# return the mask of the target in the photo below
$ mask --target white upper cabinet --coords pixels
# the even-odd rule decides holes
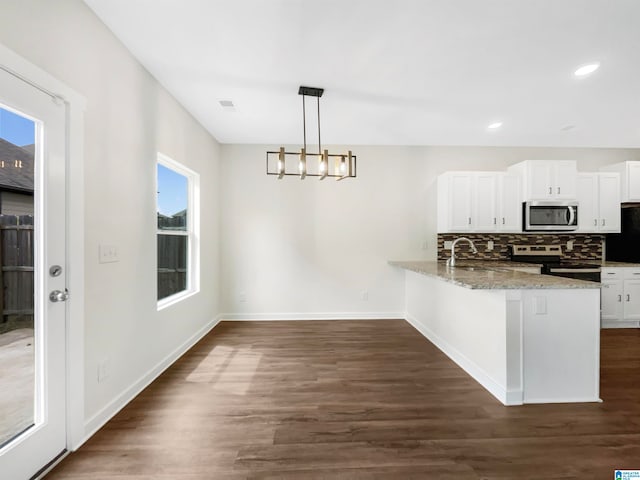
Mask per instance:
[[[521,207],[518,177],[500,172],[446,172],[438,177],[438,203],[437,228],[439,233],[452,232],[521,232]]]
[[[472,207],[473,231],[497,231],[497,209],[496,194],[497,190],[496,175],[492,172],[479,172],[475,174],[475,189]]]
[[[620,186],[618,173],[610,173],[579,173],[577,182],[578,216],[578,232],[584,233],[615,232],[620,232]]]
[[[620,188],[620,176],[614,172],[609,173],[598,173],[599,201],[598,205],[599,209],[599,222],[600,232],[609,232],[616,233],[621,231],[621,211]]]
[[[600,171],[617,172],[620,176],[620,182],[621,202],[640,202],[640,161],[629,161],[615,164],[601,168]]]
[[[522,232],[522,209],[520,180],[519,176],[506,173],[497,173],[498,183],[498,230],[504,232]]]
[[[522,200],[526,201],[533,200],[575,200],[577,196],[577,162],[572,160],[527,160],[509,167],[508,172],[519,175],[522,179]]]

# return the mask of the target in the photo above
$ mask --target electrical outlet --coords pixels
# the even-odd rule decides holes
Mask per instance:
[[[119,260],[118,247],[111,245],[99,245],[99,263],[111,263],[118,262]]]
[[[246,293],[244,292],[240,292],[239,295],[239,299],[240,303],[246,303]]]
[[[450,250],[453,242],[451,241],[445,241],[444,244],[444,249],[449,250]]]
[[[487,251],[492,251],[494,248],[494,242],[491,240],[490,239],[487,243]]]
[[[368,291],[366,290],[361,293],[361,300],[364,301],[368,301],[369,295]]]
[[[425,239],[425,241],[423,241],[421,246],[422,250],[427,250],[428,248],[428,243]]]
[[[566,244],[566,249],[567,251],[571,251],[573,250],[574,242],[572,240],[568,240]]]
[[[98,383],[101,383],[108,379],[110,375],[110,360],[107,358],[105,358],[99,362],[98,366],[97,375],[97,379]]]

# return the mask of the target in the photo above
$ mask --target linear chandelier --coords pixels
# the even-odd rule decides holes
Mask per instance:
[[[303,125],[303,146],[299,152],[287,152],[284,147],[280,147],[278,151],[267,151],[266,160],[266,167],[267,175],[275,175],[280,179],[286,176],[297,176],[301,179],[308,177],[319,177],[320,181],[330,176],[339,180],[356,177],[356,157],[350,150],[343,154],[330,154],[327,149],[322,150],[320,131],[320,98],[325,90],[321,88],[300,86],[298,94],[302,95]],[[307,151],[306,132],[306,96],[316,97],[317,103],[318,153],[311,153]]]

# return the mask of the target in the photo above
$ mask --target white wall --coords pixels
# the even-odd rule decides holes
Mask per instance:
[[[126,395],[129,388],[210,321],[219,310],[218,219],[219,145],[139,64],[80,0],[2,2],[0,21],[0,42],[68,85],[86,98],[85,127],[85,278],[86,282],[85,315],[85,415],[90,429],[98,425]],[[156,154],[158,150],[201,174],[202,191],[201,254],[202,262],[201,293],[161,312],[156,310],[155,207]],[[119,263],[98,264],[98,247],[100,243],[119,247]],[[107,381],[97,384],[97,365],[105,359],[109,359],[110,375]]]
[[[359,147],[356,154],[367,160],[358,163],[358,178],[341,181],[288,178],[281,180],[265,174],[265,147],[223,145],[222,232],[223,312],[246,318],[262,314],[271,317],[309,317],[318,314],[334,317],[365,316],[369,314],[397,316],[404,308],[402,274],[387,265],[388,258],[413,258],[419,247],[410,243],[422,237],[421,224],[416,224],[416,206],[421,196],[420,183],[408,173],[410,166],[419,161],[420,150],[412,147],[401,148]],[[364,291],[368,292],[368,300],[361,300]],[[246,302],[239,301],[242,293],[246,294]]]
[[[279,147],[272,145],[222,145],[222,218],[221,241],[223,282],[222,309],[228,318],[312,318],[317,314],[339,317],[383,316],[404,311],[404,295],[402,273],[386,264],[387,260],[436,259],[436,176],[446,170],[504,170],[510,165],[526,159],[577,159],[580,171],[596,171],[602,165],[640,158],[640,150],[610,149],[444,147],[404,147],[350,146],[358,158],[358,178],[344,181],[288,178],[281,180],[265,174],[265,152]],[[343,151],[346,147],[330,147],[331,152]],[[368,301],[362,301],[362,291],[368,291]]]

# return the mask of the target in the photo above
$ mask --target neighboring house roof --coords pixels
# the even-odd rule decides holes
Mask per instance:
[[[28,145],[23,148],[5,140],[0,138],[0,190],[8,190],[28,193],[32,193],[34,188],[34,162],[33,145]]]

